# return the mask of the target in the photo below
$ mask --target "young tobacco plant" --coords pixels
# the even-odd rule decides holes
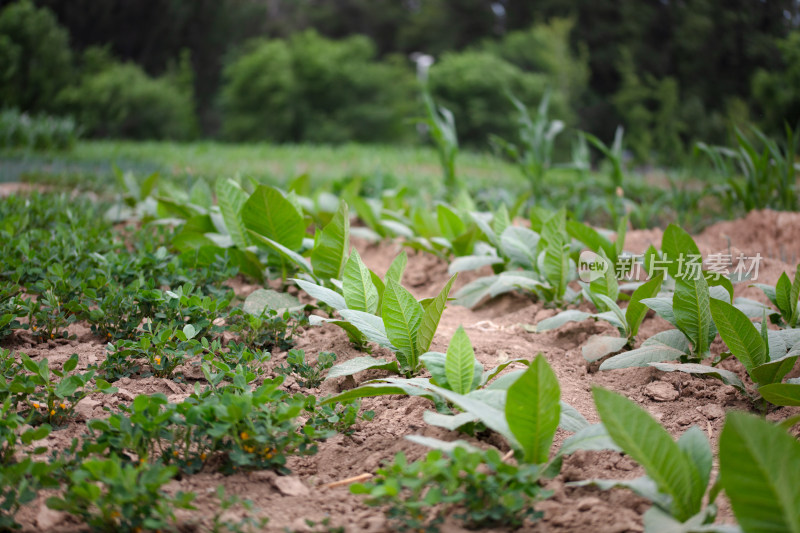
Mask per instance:
[[[577,295],[568,285],[576,276],[576,265],[572,255],[571,241],[566,232],[566,211],[562,209],[545,220],[539,233],[529,229],[513,226],[506,226],[500,235],[481,217],[475,217],[476,224],[500,253],[490,254],[457,260],[451,268],[452,272],[477,268],[486,265],[496,265],[505,262],[497,256],[508,257],[508,269],[498,274],[477,279],[461,288],[455,295],[456,303],[472,308],[487,297],[492,297],[518,289],[531,291],[548,304],[560,306],[575,299]]]
[[[544,176],[551,167],[553,150],[556,137],[563,131],[565,126],[561,120],[549,120],[548,115],[550,99],[549,90],[541,99],[536,114],[532,118],[527,107],[509,92],[508,96],[518,113],[519,136],[522,142],[520,147],[497,136],[492,135],[489,141],[495,145],[511,160],[516,163],[522,173],[529,182],[531,189],[531,194],[535,197],[539,197],[542,191]]]
[[[301,280],[295,280],[299,286],[312,296],[336,309],[342,319],[310,318],[312,324],[333,323],[343,328],[354,343],[362,345],[368,340],[394,351],[396,358],[395,362],[371,357],[359,357],[335,366],[329,371],[327,379],[349,375],[371,368],[378,368],[409,376],[417,373],[420,369],[420,355],[428,351],[446,305],[449,293],[456,277],[452,277],[435,298],[418,301],[400,283],[407,260],[405,252],[394,260],[383,281],[366,267],[357,252],[352,250],[345,266],[341,293]]]
[[[786,328],[796,328],[800,317],[800,309],[797,302],[800,298],[800,265],[798,265],[795,273],[794,282],[790,281],[785,271],[781,274],[775,287],[764,284],[754,284],[753,286],[757,287],[762,290],[767,297],[778,310],[778,312],[768,309],[767,313],[772,321],[774,323]],[[747,301],[741,302],[742,299],[737,299],[737,303],[749,303]]]
[[[560,327],[569,322],[577,322],[590,319],[607,321],[618,329],[620,336],[592,335],[582,347],[583,356],[588,362],[596,361],[612,353],[617,352],[625,347],[632,347],[635,341],[638,330],[648,310],[647,306],[642,303],[643,299],[655,297],[661,288],[663,280],[663,274],[659,274],[636,288],[630,298],[629,304],[623,311],[613,298],[606,294],[596,292],[592,289],[592,285],[583,285],[583,293],[587,299],[593,302],[600,312],[596,313],[590,313],[578,310],[568,310],[536,323],[535,332],[543,332]],[[606,287],[617,284],[613,276],[611,281]]]
[[[711,447],[703,431],[696,427],[689,428],[676,442],[662,426],[643,409],[630,400],[618,394],[599,387],[593,387],[593,393],[597,410],[609,436],[618,447],[644,468],[646,476],[630,480],[592,480],[573,483],[573,485],[595,485],[606,490],[615,487],[624,487],[651,501],[654,505],[644,515],[645,531],[663,531],[671,528],[687,531],[714,521],[717,509],[714,503],[718,490],[710,490],[708,506],[703,506],[704,498],[708,490],[713,460]]]
[[[728,347],[729,352],[722,355],[720,360],[732,355],[740,361],[751,379],[756,386],[758,395],[771,404],[782,406],[800,406],[800,378],[782,380],[793,368],[800,354],[800,330],[787,330],[771,331],[767,329],[767,322],[765,313],[759,330],[742,311],[723,300],[712,298],[709,302],[711,314],[721,337]],[[667,372],[677,371],[717,378],[741,391],[745,396],[751,396],[744,384],[737,375],[729,371],[711,366],[692,364],[651,363],[651,366]]]

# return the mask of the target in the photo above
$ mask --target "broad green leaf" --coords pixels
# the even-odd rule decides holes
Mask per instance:
[[[449,388],[455,392],[461,394],[465,394],[471,390],[474,376],[474,368],[475,354],[469,338],[463,328],[460,326],[453,335],[448,346],[445,363],[445,371]]]
[[[506,229],[512,225],[511,218],[505,204],[501,203],[497,211],[494,215],[491,222],[493,231],[498,235],[502,235]]]
[[[384,278],[384,282],[387,284],[390,279],[395,281],[400,284],[402,282],[402,278],[407,265],[408,258],[406,252],[404,251],[396,257],[392,262]]]
[[[777,281],[775,289],[776,303],[785,320],[790,320],[793,312],[793,307],[791,299],[792,285],[788,277],[784,271]]]
[[[559,403],[561,410],[559,420],[559,427],[567,431],[574,432],[580,431],[589,426],[589,423],[583,415],[572,406],[561,400]]]
[[[378,309],[379,299],[378,291],[373,282],[371,274],[369,270],[361,259],[357,250],[353,249],[344,267],[343,286],[344,299],[347,305],[347,308],[372,314],[376,314]]]
[[[593,314],[577,310],[568,310],[557,314],[552,317],[542,320],[536,324],[536,332],[542,332],[558,328],[569,322],[580,322],[589,318],[593,315]]]
[[[425,446],[429,448],[439,450],[445,453],[452,454],[455,449],[460,448],[472,453],[477,453],[482,451],[478,448],[461,439],[453,441],[445,441],[431,437],[429,437],[418,435],[409,435],[404,437],[411,442]]]
[[[388,338],[397,349],[404,357],[397,356],[403,366],[412,370],[416,369],[420,353],[417,346],[418,335],[423,316],[423,309],[413,296],[394,279],[389,278],[384,292],[381,314]]]
[[[649,365],[662,371],[667,372],[678,371],[696,375],[713,377],[728,385],[735,387],[740,391],[746,394],[746,388],[740,378],[734,373],[719,367],[714,367],[695,363],[675,364],[654,362]]]
[[[475,270],[487,266],[504,263],[503,259],[499,257],[490,255],[486,255],[482,256],[468,256],[458,257],[453,260],[448,267],[448,273],[452,275],[461,272]]]
[[[800,406],[800,384],[790,383],[775,383],[759,387],[758,391],[763,398],[774,405],[785,406]]]
[[[347,307],[346,301],[342,295],[328,288],[300,279],[292,279],[299,287],[312,297],[319,301],[324,303],[336,310],[346,309]]]
[[[674,313],[673,302],[673,298],[663,297],[656,297],[654,298],[645,298],[641,300],[641,303],[645,305],[657,313],[662,318],[677,328],[677,320]]]
[[[553,287],[559,300],[565,292],[569,278],[569,258],[565,224],[565,212],[563,208],[545,223],[541,234],[547,244],[544,252],[543,269],[544,276]]]
[[[263,244],[276,251],[285,259],[302,271],[313,275],[311,267],[306,258],[276,241],[266,237],[250,229],[247,230],[257,243]]]
[[[640,496],[651,501],[655,504],[662,508],[668,508],[670,504],[670,497],[659,491],[657,486],[651,478],[647,476],[643,476],[634,479],[626,480],[591,479],[582,481],[571,482],[566,485],[574,487],[587,486],[595,486],[601,490],[607,491],[616,488],[623,488],[628,489]]]
[[[795,327],[800,317],[800,305],[798,305],[798,300],[800,297],[800,264],[798,264],[790,292],[790,302],[792,310],[792,315],[789,323],[790,327]]]
[[[481,213],[471,212],[470,215],[472,219],[475,223],[479,230],[485,234],[489,243],[497,249],[501,248],[500,240],[498,235],[492,228],[485,217],[486,213]]]
[[[342,277],[342,272],[346,263],[350,246],[349,227],[349,211],[346,203],[342,201],[332,220],[326,225],[314,247],[310,259],[313,271],[320,279],[338,279]]]
[[[593,392],[596,406],[601,419],[612,439],[623,451],[642,466],[649,477],[656,483],[658,490],[672,497],[671,510],[674,517],[683,522],[700,511],[705,488],[699,489],[696,483],[694,466],[669,434],[650,414],[630,400],[618,394],[595,386]]]
[[[800,471],[800,443],[781,428],[750,414],[733,412],[728,415],[720,437],[720,480],[738,521],[742,528],[749,533],[785,532],[800,533],[800,486],[797,476]]]
[[[251,315],[259,316],[266,311],[273,310],[277,311],[278,315],[282,315],[286,311],[294,312],[302,309],[306,306],[295,297],[287,293],[280,293],[270,289],[259,289],[248,295],[243,304],[243,310]]]
[[[699,482],[697,488],[698,492],[704,493],[709,484],[711,471],[713,464],[713,456],[710,444],[706,435],[698,426],[693,426],[678,438],[677,444],[690,460],[697,472],[698,476],[697,482]]]
[[[625,314],[623,312],[614,300],[603,294],[598,294],[597,297],[608,308],[610,313],[617,319],[617,326],[627,334],[628,330]],[[605,313],[601,313],[600,315],[595,315],[598,316],[605,315]]]
[[[455,293],[455,303],[464,307],[473,308],[485,298],[490,295],[492,286],[497,282],[500,276],[495,275],[478,278],[464,286]]]
[[[278,190],[270,186],[260,185],[242,206],[241,216],[245,226],[250,230],[287,248],[294,251],[300,249],[305,233],[305,226],[302,216],[291,202]]]
[[[330,404],[340,402],[348,402],[356,399],[368,397],[375,397],[385,395],[399,395],[420,396],[432,399],[435,395],[429,390],[418,385],[412,380],[398,380],[398,382],[388,382],[372,381],[358,387],[325,399],[320,402],[321,405]]]
[[[667,330],[645,340],[640,348],[619,354],[604,361],[600,366],[599,370],[607,370],[647,366],[651,363],[658,362],[676,360],[689,353],[689,344],[685,336],[678,330]]]
[[[715,299],[710,299],[710,307],[712,316],[721,337],[728,347],[730,351],[745,367],[748,373],[754,368],[767,362],[766,346],[758,330],[742,311],[723,301]]]
[[[346,320],[340,319],[331,319],[325,318],[315,315],[309,315],[309,325],[316,326],[326,323],[333,324],[343,329],[347,334],[351,342],[358,345],[362,344],[368,340],[361,330],[351,323]],[[387,338],[385,342],[390,345]]]
[[[486,384],[506,368],[510,365],[518,363],[527,366],[531,365],[529,360],[519,358],[521,359],[514,359],[506,361],[484,372],[481,366],[482,373],[478,382],[481,386]]]
[[[779,383],[794,367],[797,360],[800,355],[800,350],[793,350],[782,357],[775,359],[763,364],[750,369],[749,373],[754,382],[764,385],[774,383]]]
[[[646,314],[648,309],[640,300],[656,297],[661,287],[663,280],[663,273],[660,273],[636,289],[633,293],[630,301],[625,311],[626,321],[629,328],[631,337],[635,337],[638,333],[638,329]]]
[[[368,340],[376,343],[381,346],[394,350],[396,349],[393,345],[388,336],[383,322],[380,317],[374,315],[369,313],[350,309],[339,310],[339,313],[343,319],[349,322],[365,335]]]
[[[425,411],[423,414],[423,421],[430,425],[441,427],[450,431],[454,431],[468,423],[474,422],[478,419],[473,415],[469,413],[459,413],[455,415],[448,415],[439,413],[432,411]]]
[[[663,255],[664,260],[669,261],[668,267],[668,271],[671,277],[677,279],[678,277],[679,261],[683,258],[684,267],[691,257],[699,257],[700,253],[699,249],[690,235],[685,230],[674,224],[670,224],[665,230],[662,239],[661,251]]]
[[[438,295],[425,306],[418,334],[417,343],[418,353],[423,353],[428,351],[436,331],[445,308],[451,288],[456,279],[457,275],[453,275]]]
[[[77,366],[78,362],[78,358],[77,354],[74,354],[64,363],[62,368],[64,373],[68,373],[73,371]]]
[[[387,370],[396,373],[400,373],[396,361],[391,362],[381,359],[365,356],[363,357],[357,357],[336,365],[330,368],[325,379],[331,379],[355,374],[368,369],[378,369]]]
[[[552,441],[559,424],[560,414],[560,388],[555,374],[542,354],[539,354],[528,368],[508,390],[505,408],[505,416],[510,429],[522,447],[525,462],[537,464],[542,464],[547,462]]]
[[[607,267],[603,275],[592,280],[590,283],[591,292],[598,295],[604,296],[615,302],[619,296],[619,285],[616,270],[613,264],[604,251],[600,250],[599,255],[606,263]],[[602,306],[599,310],[604,310]]]
[[[596,451],[605,450],[622,451],[611,438],[603,424],[593,424],[585,427],[566,439],[565,439],[557,455],[568,455],[579,450],[585,450]]]
[[[439,225],[443,236],[451,241],[466,231],[466,226],[459,216],[451,209],[443,204],[439,204],[437,207],[437,216]]]
[[[624,337],[617,337],[601,335],[592,335],[582,347],[582,356],[589,362],[596,361],[607,355],[618,352],[626,346],[628,340]]]
[[[446,366],[446,354],[439,352],[428,352],[420,356],[420,360],[431,374],[431,382],[436,385],[453,390],[447,381]],[[475,358],[473,361],[473,380],[470,389],[471,391],[482,385],[481,378],[483,374],[483,366]]]
[[[575,220],[570,220],[565,223],[569,235],[582,243],[593,252],[599,253],[602,249],[613,262],[617,254],[613,243],[608,239],[593,228]]]
[[[708,285],[703,277],[693,279],[676,279],[676,287],[673,299],[673,308],[677,326],[687,337],[692,342],[695,354],[700,357],[705,357],[708,352],[711,340],[716,333],[712,319],[710,310]]]
[[[533,231],[527,228],[515,226],[508,226],[500,236],[501,251],[513,261],[525,268],[535,268],[537,263],[539,235]]]
[[[247,199],[247,195],[236,182],[230,179],[219,179],[216,184],[216,194],[220,212],[226,228],[231,238],[236,246],[243,250],[252,243],[244,223],[241,215],[242,209]]]

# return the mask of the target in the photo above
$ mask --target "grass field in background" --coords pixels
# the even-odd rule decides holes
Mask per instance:
[[[0,181],[19,181],[27,174],[43,173],[50,174],[80,173],[110,176],[112,162],[125,170],[147,173],[157,170],[166,175],[202,177],[208,179],[237,175],[251,176],[261,181],[279,184],[307,172],[315,185],[349,176],[392,176],[410,188],[438,188],[442,178],[438,156],[433,149],[425,147],[399,147],[368,145],[321,146],[303,145],[233,144],[210,142],[180,143],[154,142],[81,141],[71,152],[42,154],[26,152],[0,152]],[[458,156],[457,169],[460,177],[471,189],[495,187],[523,190],[527,186],[516,167],[489,154],[463,152]]]

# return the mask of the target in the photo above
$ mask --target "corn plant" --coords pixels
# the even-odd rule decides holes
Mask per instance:
[[[697,145],[697,150],[709,156],[716,170],[721,173],[726,180],[725,194],[735,203],[743,207],[747,211],[772,207],[784,210],[795,210],[797,206],[796,192],[796,172],[795,159],[797,147],[797,132],[786,124],[785,131],[786,138],[783,143],[770,138],[757,128],[750,128],[762,145],[761,150],[749,139],[741,129],[736,128],[735,133],[736,146],[732,149],[718,146],[711,147],[702,143]],[[734,174],[733,166],[728,164],[726,159],[730,159],[741,173],[741,178]]]
[[[450,110],[435,103],[427,88],[423,87],[422,95],[427,115],[426,117],[417,119],[417,123],[425,124],[437,150],[442,168],[444,179],[444,183],[447,195],[452,198],[459,191],[459,185],[456,173],[455,162],[459,147],[454,116]]]
[[[549,120],[548,115],[550,96],[549,90],[543,97],[533,118],[525,105],[509,92],[508,96],[518,113],[517,121],[519,126],[520,147],[493,134],[489,139],[496,147],[518,166],[530,185],[532,196],[537,197],[541,194],[545,175],[552,165],[552,155],[556,138],[564,129],[564,123],[559,120]]]

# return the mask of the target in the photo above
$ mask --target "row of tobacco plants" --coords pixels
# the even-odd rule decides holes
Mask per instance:
[[[307,177],[292,181],[286,191],[250,181],[195,182],[186,192],[152,175],[143,180],[121,174],[122,200],[109,208],[60,196],[11,197],[3,201],[2,338],[16,333],[44,343],[70,336],[71,323],[84,323],[109,343],[105,361],[91,368],[72,357],[59,368],[4,350],[0,398],[3,402],[3,527],[13,527],[16,510],[43,488],[57,488],[47,505],[79,516],[94,529],[168,529],[174,507],[191,507],[192,494],[165,495],[161,486],[172,478],[201,471],[286,470],[287,454],[313,454],[319,441],[371,417],[356,402],[376,395],[412,395],[431,401],[424,422],[471,436],[498,433],[511,453],[506,456],[461,440],[443,441],[412,435],[407,438],[433,449],[424,459],[410,464],[402,454],[379,470],[371,482],[351,487],[371,504],[384,506],[397,528],[435,531],[448,514],[473,527],[515,527],[539,517],[532,504],[550,496],[542,485],[560,471],[563,457],[577,450],[620,450],[642,465],[646,476],[632,480],[584,480],[605,489],[623,485],[654,503],[644,518],[647,531],[800,531],[800,487],[788,473],[800,471],[800,444],[786,431],[800,420],[791,417],[776,425],[752,414],[730,413],[726,419],[716,456],[703,432],[694,427],[675,440],[647,412],[613,391],[593,390],[601,422],[593,425],[561,398],[557,376],[542,355],[487,369],[481,365],[463,328],[453,334],[445,354],[429,350],[446,305],[474,305],[508,291],[522,292],[563,312],[530,328],[541,332],[575,320],[606,320],[618,328],[620,336],[592,338],[583,349],[588,360],[602,360],[601,370],[649,365],[665,372],[681,371],[719,379],[738,388],[762,412],[800,404],[800,380],[787,378],[800,354],[799,314],[800,274],[783,275],[775,287],[762,287],[773,306],[733,298],[733,279],[700,269],[689,274],[681,269],[685,256],[700,253],[689,235],[677,226],[667,227],[661,247],[647,250],[645,264],[662,266],[657,276],[620,285],[615,274],[625,267],[625,216],[617,216],[614,233],[584,225],[567,211],[499,205],[490,210],[462,193],[451,203],[414,203],[400,190],[365,198],[357,181],[334,195],[311,192]],[[176,405],[160,395],[141,396],[104,419],[88,421],[86,436],[44,460],[36,442],[71,419],[76,403],[89,394],[113,394],[115,379],[150,375],[179,381],[191,365],[200,366],[206,382]],[[418,301],[402,283],[408,255],[399,254],[383,278],[368,268],[350,244],[351,235],[367,239],[400,238],[408,248],[448,259],[452,276],[435,297]],[[364,355],[335,365],[335,355],[292,352],[274,376],[264,370],[272,350],[289,350],[296,330],[328,323],[340,327]],[[285,392],[282,373],[309,387],[368,369],[381,369],[386,375],[328,399]],[[238,274],[282,290],[260,289],[240,303],[223,282]],[[608,267],[588,283],[577,281],[578,254],[588,248]],[[638,328],[650,308],[676,327],[638,343]],[[722,490],[732,504],[738,527],[715,525],[716,501]],[[457,273],[485,267],[492,273],[452,292]],[[120,232],[97,222],[102,208],[106,219],[137,219],[143,224]],[[294,285],[317,301],[315,315],[288,291]],[[718,365],[733,355],[747,371],[745,380]],[[718,334],[730,350],[713,358],[708,348]],[[556,450],[552,441],[559,426],[572,435]],[[389,349],[391,359],[369,356],[372,344]],[[582,300],[597,309],[592,313],[571,309]],[[223,345],[224,331],[233,332],[235,340]],[[514,224],[523,215],[530,224]],[[221,496],[220,509],[231,503]]]

